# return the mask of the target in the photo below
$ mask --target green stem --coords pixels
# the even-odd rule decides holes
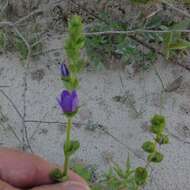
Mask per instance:
[[[67,150],[69,149],[70,145],[70,136],[72,125],[72,119],[70,118],[68,118],[68,121],[66,131],[66,140],[65,145]],[[69,157],[68,153],[65,152],[65,157],[64,166],[63,175],[64,177],[68,177],[69,163]]]

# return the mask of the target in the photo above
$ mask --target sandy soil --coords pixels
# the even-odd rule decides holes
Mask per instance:
[[[72,134],[73,138],[79,139],[81,143],[81,149],[74,157],[74,159],[83,161],[88,164],[97,166],[98,171],[107,169],[109,166],[107,159],[112,159],[124,165],[129,152],[130,153],[133,165],[143,164],[146,157],[140,147],[144,140],[152,137],[147,128],[149,119],[156,113],[160,112],[167,117],[167,132],[170,138],[170,144],[160,149],[165,155],[165,159],[159,166],[155,165],[153,168],[149,185],[144,189],[149,190],[188,190],[190,186],[190,117],[190,73],[172,64],[167,64],[161,60],[156,63],[156,68],[169,92],[163,94],[161,102],[160,95],[162,90],[162,86],[159,78],[154,69],[134,75],[132,68],[128,67],[123,71],[85,71],[80,75],[81,87],[79,91],[82,107],[79,115],[76,119]],[[0,56],[0,99],[1,111],[4,116],[3,118],[1,113],[0,132],[0,142],[1,146],[5,146],[23,148],[27,151],[31,150],[55,163],[63,164],[63,153],[62,148],[65,135],[65,121],[57,104],[56,99],[63,87],[59,77],[58,62],[64,58],[61,52],[51,52],[37,60],[32,60],[27,76],[27,88],[25,85],[24,68],[17,56],[8,54]],[[57,39],[48,42],[48,48],[60,48],[63,42]],[[174,81],[181,76],[183,76],[179,82]],[[29,138],[27,143],[26,134]],[[9,87],[1,87],[5,85]]]

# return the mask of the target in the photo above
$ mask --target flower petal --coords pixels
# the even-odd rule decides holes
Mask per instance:
[[[75,90],[71,92],[67,91],[68,90],[63,90],[60,96],[60,98],[57,98],[57,100],[59,104],[63,111],[63,112],[68,113],[75,112],[77,110],[79,102],[77,92]]]
[[[61,102],[65,97],[70,96],[70,92],[66,90],[63,90],[61,94]]]
[[[62,101],[62,107],[64,112],[72,112],[72,97],[70,96],[66,96]]]
[[[72,104],[72,110],[75,111],[76,111],[77,107],[78,109],[79,101],[78,96],[76,91],[74,90],[72,93],[72,99],[73,97]]]

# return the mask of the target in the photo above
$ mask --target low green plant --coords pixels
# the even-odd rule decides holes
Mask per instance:
[[[189,38],[187,34],[183,32],[177,32],[177,30],[185,30],[189,28],[190,24],[189,19],[181,21],[176,21],[174,17],[161,15],[160,12],[150,17],[146,17],[143,13],[137,18],[135,24],[131,24],[130,21],[126,20],[122,22],[118,20],[114,20],[110,19],[112,16],[105,12],[100,15],[102,20],[88,29],[88,32],[116,31],[125,31],[136,30],[140,29],[143,31],[134,34],[106,34],[87,36],[86,45],[86,51],[89,58],[90,62],[97,67],[107,65],[106,62],[110,62],[110,58],[112,58],[112,62],[119,62],[124,65],[133,64],[135,68],[148,70],[156,60],[159,54],[163,55],[167,59],[175,59],[182,56],[187,54],[187,51],[190,46]],[[157,32],[155,31],[168,31],[168,30],[172,32]],[[148,30],[154,31],[152,32],[142,32]]]
[[[175,23],[169,27],[165,28],[169,30],[174,30],[174,32],[170,32],[165,34],[163,39],[164,48],[164,52],[166,56],[167,60],[168,59],[174,56],[174,58],[177,53],[185,54],[187,49],[190,48],[190,42],[185,35],[181,32],[175,32],[175,30],[184,30],[189,28],[190,24],[190,20],[188,19],[189,20],[185,20],[178,23]]]
[[[168,144],[169,140],[168,136],[164,134],[164,130],[166,125],[165,117],[161,115],[154,115],[150,122],[151,123],[150,127],[150,131],[154,136],[152,140],[145,141],[142,145],[142,149],[148,154],[147,156],[147,160],[145,166],[139,166],[134,169],[131,165],[131,161],[129,157],[128,155],[128,157],[125,168],[120,167],[117,163],[113,163],[108,172],[105,173],[102,177],[102,179],[98,180],[100,182],[95,182],[92,180],[94,176],[94,170],[89,170],[88,168],[81,164],[75,164],[73,168],[74,171],[83,177],[87,180],[92,190],[138,190],[140,189],[147,184],[148,180],[150,173],[149,175],[148,169],[151,163],[159,163],[164,159],[164,155],[159,151],[159,147],[162,145]]]
[[[137,190],[139,189],[146,184],[149,176],[148,172],[148,168],[151,163],[159,163],[163,160],[164,156],[163,155],[158,149],[160,145],[168,144],[169,140],[167,136],[163,133],[166,124],[165,121],[165,117],[160,115],[156,115],[151,119],[151,123],[150,130],[154,135],[154,137],[152,141],[147,141],[143,143],[142,148],[148,155],[147,158],[147,162],[145,166],[144,167],[140,166],[135,169],[132,169],[130,163],[130,159],[128,158],[127,162],[126,167],[127,168],[123,169],[116,164],[115,165],[108,173],[106,176],[106,180],[105,181],[107,185],[109,190],[118,190],[122,189],[133,190]]]
[[[177,22],[171,19],[165,20],[156,14],[155,16],[148,20],[145,25],[145,29],[158,30],[169,30],[173,32],[163,33],[165,34],[159,33],[148,33],[144,34],[145,39],[152,43],[156,44],[158,46],[163,45],[163,49],[162,49],[164,56],[165,54],[166,59],[170,59],[175,58],[180,55],[185,55],[185,54],[190,46],[190,42],[186,34],[182,32],[177,32],[177,30],[185,30],[189,28],[190,24],[190,23],[189,19]]]
[[[115,62],[117,59],[122,65],[126,65],[133,64],[142,69],[147,70],[152,64],[156,59],[157,56],[156,56],[155,52],[150,49],[147,50],[145,54],[144,50],[143,52],[143,48],[139,48],[139,43],[129,36],[128,36],[124,34],[118,34],[108,35],[104,34],[106,35],[97,35],[87,36],[86,39],[86,51],[90,61],[90,63],[98,68],[100,67],[101,68],[105,66],[103,65],[108,65],[107,62],[110,62],[110,57],[114,58]],[[104,23],[104,22],[95,25],[89,29],[89,32],[98,32],[112,30],[120,30],[124,31],[129,29],[130,27],[126,26],[126,24],[120,23],[116,21],[105,20],[108,22]]]
[[[41,44],[39,35],[36,34],[39,33],[39,28],[35,27],[34,26],[31,30],[29,35],[25,34],[27,33],[22,34],[17,30],[19,29],[11,30],[11,28],[4,28],[0,30],[0,49],[1,51],[16,52],[21,60],[23,61],[27,59],[28,57],[40,52],[42,48],[42,42]]]

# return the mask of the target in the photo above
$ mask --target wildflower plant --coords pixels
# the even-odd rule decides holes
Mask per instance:
[[[77,90],[79,86],[79,82],[77,76],[80,70],[83,68],[84,62],[80,56],[81,50],[84,46],[85,40],[83,33],[83,26],[81,18],[78,16],[73,16],[70,20],[68,29],[69,35],[66,41],[65,46],[65,50],[68,60],[68,64],[61,64],[60,68],[61,76],[65,89],[61,92],[60,97],[57,98],[58,103],[60,106],[63,113],[67,120],[66,135],[66,140],[64,144],[64,157],[65,155],[63,171],[58,168],[51,172],[51,178],[55,181],[61,182],[68,179],[68,174],[70,157],[79,149],[80,143],[76,140],[71,140],[71,136],[72,122],[79,110],[79,99],[78,95]]]
[[[60,67],[61,78],[63,82],[65,88],[57,99],[63,113],[67,120],[66,135],[66,139],[64,145],[64,156],[65,156],[63,169],[58,168],[52,171],[50,175],[53,180],[57,182],[62,182],[68,179],[68,173],[70,166],[70,157],[80,148],[80,143],[76,140],[71,140],[71,136],[72,122],[79,110],[79,99],[78,95],[77,90],[79,86],[78,74],[84,66],[84,62],[80,56],[81,50],[84,47],[85,41],[83,30],[83,25],[80,16],[73,16],[69,22],[69,36],[66,42],[65,46],[65,50],[68,60],[68,64],[63,63]],[[90,186],[91,186],[92,190],[118,190],[122,189],[133,190],[138,190],[146,184],[149,176],[148,172],[148,168],[151,163],[159,163],[163,160],[164,156],[159,150],[160,145],[169,144],[169,137],[163,133],[166,125],[165,117],[160,115],[154,115],[150,122],[151,124],[150,128],[150,132],[154,134],[153,140],[149,140],[144,142],[141,148],[148,154],[147,159],[145,166],[141,166],[134,169],[131,166],[129,156],[127,160],[125,169],[121,168],[118,164],[114,163],[109,172],[105,174],[104,178],[103,183],[97,184],[92,184],[90,179],[92,175],[84,168],[80,166],[75,167],[76,171],[88,181]]]
[[[164,156],[159,150],[160,145],[168,144],[169,140],[168,136],[164,134],[164,130],[166,125],[165,117],[161,115],[154,115],[150,122],[151,123],[150,128],[150,132],[154,134],[154,137],[152,141],[145,141],[142,146],[142,149],[148,154],[147,159],[145,166],[140,166],[135,169],[134,170],[131,166],[129,156],[126,163],[126,168],[122,169],[119,165],[114,163],[114,165],[105,176],[104,180],[106,184],[106,188],[105,186],[104,189],[109,190],[121,190],[125,189],[130,190],[138,190],[142,188],[147,182],[149,176],[148,169],[151,163],[159,163],[163,160]]]

